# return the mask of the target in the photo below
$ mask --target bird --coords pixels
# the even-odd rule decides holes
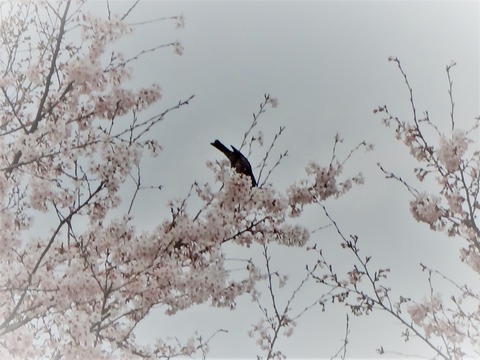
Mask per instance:
[[[233,151],[229,149],[222,143],[218,140],[216,140],[210,144],[223,153],[230,161],[231,167],[235,169],[237,173],[246,175],[250,177],[252,183],[252,187],[256,187],[257,185],[250,163],[246,157],[238,150],[234,146],[230,145]]]

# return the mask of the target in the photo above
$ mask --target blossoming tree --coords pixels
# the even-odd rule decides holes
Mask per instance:
[[[410,122],[402,121],[391,115],[386,106],[380,107],[376,111],[386,114],[384,120],[387,125],[395,124],[397,137],[403,141],[420,165],[414,171],[419,182],[424,182],[427,177],[437,182],[437,191],[420,191],[403,181],[397,175],[386,173],[406,186],[413,196],[410,206],[412,215],[417,221],[425,223],[434,231],[444,232],[449,236],[463,239],[463,246],[460,251],[460,258],[477,276],[480,272],[480,231],[478,226],[477,213],[479,208],[480,154],[478,147],[478,128],[480,124],[480,117],[476,118],[471,128],[466,130],[457,128],[455,114],[455,104],[453,98],[453,82],[451,78],[451,70],[455,63],[450,64],[446,68],[450,101],[450,132],[442,133],[426,111],[422,117],[418,116],[412,90],[406,74],[397,58],[388,59],[396,64],[405,81],[409,94],[413,117]],[[474,284],[463,283],[458,284],[437,271],[422,264],[422,269],[428,273],[430,297],[422,302],[415,302],[400,299],[397,307],[407,304],[407,312],[411,320],[407,328],[422,339],[432,349],[436,356],[446,359],[470,357],[476,357],[480,352],[480,289]],[[453,284],[456,292],[448,296],[435,291],[431,281],[432,276],[439,276]],[[399,308],[395,315],[401,314]]]
[[[343,164],[334,161],[327,167],[312,163],[307,170],[313,180],[298,183],[284,196],[266,182],[268,175],[258,179],[260,186],[252,188],[249,179],[232,171],[226,162],[209,164],[219,184],[215,186],[193,184],[191,190],[203,204],[193,216],[187,210],[187,201],[171,202],[171,217],[159,221],[155,229],[148,233],[135,228],[131,208],[140,185],[139,165],[143,156],[158,155],[161,148],[148,132],[171,112],[188,104],[192,97],[148,117],[145,111],[158,102],[162,94],[157,83],[138,89],[129,88],[128,81],[134,75],[133,65],[139,56],[170,46],[181,55],[181,45],[174,42],[144,50],[140,54],[127,58],[115,48],[115,42],[136,28],[127,21],[130,10],[115,16],[106,2],[107,16],[102,18],[87,12],[82,1],[67,0],[60,2],[29,1],[1,3],[1,35],[0,187],[0,358],[81,358],[168,357],[205,350],[206,344],[200,339],[191,338],[184,343],[170,343],[161,338],[149,345],[138,345],[133,330],[155,305],[162,305],[170,316],[195,304],[208,302],[215,307],[234,307],[236,297],[249,291],[255,298],[255,283],[266,275],[246,259],[243,276],[232,278],[225,265],[224,243],[230,242],[243,246],[272,243],[303,247],[309,236],[308,230],[287,219],[300,215],[305,202],[343,194],[362,177],[356,177],[337,183]],[[135,181],[137,190],[131,199],[120,198],[119,191],[130,177]],[[267,105],[276,106],[276,99],[266,96],[251,128]],[[244,143],[259,140],[249,134],[245,136]],[[182,17],[173,17],[179,26],[183,25]]]
[[[162,150],[150,131],[171,113],[189,104],[192,96],[159,111],[161,92],[158,83],[132,90],[136,59],[170,46],[180,56],[183,48],[178,41],[157,45],[128,58],[117,49],[116,42],[142,25],[127,21],[137,1],[125,13],[115,15],[107,1],[105,18],[88,13],[83,1],[69,0],[60,2],[29,1],[0,3],[1,68],[0,164],[0,358],[122,358],[129,357],[162,358],[208,351],[208,343],[196,336],[180,343],[160,338],[150,344],[140,344],[135,337],[135,328],[155,306],[162,306],[169,317],[196,304],[208,303],[213,307],[235,307],[237,297],[248,292],[260,306],[263,317],[250,331],[267,358],[282,357],[276,342],[279,337],[291,335],[299,317],[314,306],[332,301],[344,303],[357,316],[380,308],[406,327],[403,337],[418,336],[437,357],[448,359],[479,355],[479,290],[467,284],[454,284],[457,292],[447,301],[430,286],[430,299],[415,303],[408,295],[394,298],[387,282],[388,268],[372,270],[371,257],[361,254],[359,237],[345,235],[339,223],[330,214],[324,201],[342,196],[364,179],[360,175],[344,177],[345,165],[357,149],[371,149],[364,141],[342,158],[335,151],[343,139],[335,137],[331,161],[324,166],[311,161],[306,168],[307,178],[292,184],[283,195],[268,181],[272,170],[279,164],[285,152],[270,169],[266,164],[281,129],[266,152],[257,178],[259,186],[252,188],[250,179],[233,171],[227,161],[207,163],[217,183],[201,185],[193,183],[186,199],[170,202],[170,217],[161,219],[150,233],[135,227],[133,205],[141,188],[140,165],[144,157],[157,156]],[[414,170],[420,182],[433,177],[440,190],[422,191],[380,166],[387,177],[398,180],[412,195],[410,206],[413,217],[431,228],[466,240],[460,257],[477,275],[480,271],[480,232],[476,216],[479,206],[480,157],[478,150],[472,150],[472,131],[456,129],[450,70],[447,66],[451,104],[451,132],[442,134],[428,116],[418,117],[411,87],[398,59],[391,59],[399,68],[409,90],[413,121],[398,120],[384,105],[374,111],[385,116],[385,124],[396,126],[396,135],[422,165]],[[310,231],[296,223],[307,205],[317,205],[338,232],[342,247],[356,256],[350,272],[340,274],[317,245],[307,247]],[[287,280],[271,267],[270,245],[304,247],[318,258],[315,264],[307,266],[306,276],[281,309],[273,279],[278,276],[280,287]],[[241,272],[230,273],[224,244],[262,249],[264,267],[246,258]],[[310,306],[293,314],[292,305],[299,290],[313,281],[327,287]],[[261,136],[252,133],[267,106],[277,107],[277,100],[266,95],[244,137],[242,146],[263,145]],[[261,281],[267,284],[270,306],[263,306],[257,288]],[[120,190],[129,181],[134,181],[135,193],[127,199]],[[200,205],[197,212],[189,211],[189,201],[193,196]],[[346,339],[338,354],[345,356],[348,332],[348,316]],[[440,274],[424,265],[429,278]],[[162,20],[171,20],[183,27],[182,16]]]
[[[420,264],[423,271],[427,273],[427,297],[422,301],[414,300],[412,294],[394,295],[394,286],[388,283],[389,268],[373,268],[372,257],[364,254],[360,251],[361,240],[358,236],[345,234],[340,225],[332,218],[324,204],[319,205],[337,231],[343,248],[354,254],[355,262],[346,274],[341,274],[318,247],[311,248],[318,256],[318,261],[307,269],[313,278],[333,292],[332,300],[346,305],[354,315],[366,315],[379,310],[391,315],[395,320],[404,326],[402,337],[407,341],[413,338],[419,339],[434,358],[451,359],[461,359],[467,357],[478,357],[480,350],[480,290],[475,283],[458,283],[442,273],[424,264]],[[410,203],[411,214],[416,221],[427,224],[433,231],[445,233],[449,236],[463,239],[463,246],[460,252],[460,260],[468,265],[477,279],[480,272],[480,232],[477,217],[479,208],[480,154],[474,140],[480,121],[478,116],[470,130],[457,129],[455,118],[451,70],[455,63],[446,67],[449,86],[448,91],[450,98],[450,115],[449,132],[439,131],[440,126],[431,120],[427,111],[419,117],[412,88],[398,58],[388,59],[396,64],[405,82],[408,91],[412,116],[411,121],[402,120],[392,114],[386,106],[379,106],[373,113],[382,114],[385,125],[395,127],[396,138],[402,141],[420,165],[413,170],[420,184],[429,180],[428,190],[418,190],[416,186],[408,183],[396,173],[388,171],[379,163],[379,169],[389,178],[394,179],[403,185],[412,196]],[[451,285],[447,293],[436,289],[433,280],[435,276]],[[387,352],[382,346],[376,350],[382,355]],[[445,261],[456,261],[453,257]],[[343,348],[347,347],[347,338]]]

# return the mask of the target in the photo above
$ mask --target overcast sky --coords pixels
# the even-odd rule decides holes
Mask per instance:
[[[138,198],[134,214],[139,228],[151,229],[168,215],[167,200],[185,195],[193,181],[213,183],[213,175],[205,165],[207,160],[220,160],[223,156],[208,144],[217,138],[228,144],[239,145],[265,92],[278,99],[280,105],[261,116],[261,127],[268,145],[280,125],[287,128],[276,146],[277,155],[288,148],[289,155],[270,179],[281,191],[304,175],[304,167],[311,159],[326,165],[330,158],[334,134],[338,131],[345,140],[338,152],[345,154],[361,140],[373,143],[376,151],[357,154],[346,168],[346,176],[362,170],[367,182],[340,200],[326,203],[346,234],[358,234],[363,255],[373,255],[373,265],[391,268],[390,284],[405,296],[412,296],[419,300],[428,292],[426,277],[420,273],[420,261],[464,280],[468,273],[458,262],[459,242],[430,232],[425,224],[416,224],[409,213],[409,193],[397,183],[386,180],[375,164],[379,162],[389,169],[413,181],[412,169],[415,165],[405,148],[395,140],[393,130],[384,128],[372,109],[385,103],[393,113],[406,120],[410,114],[408,95],[399,71],[387,58],[394,55],[400,59],[413,87],[419,111],[428,110],[431,118],[442,129],[447,130],[449,125],[448,83],[444,67],[454,61],[459,65],[452,69],[457,127],[468,128],[479,113],[479,2],[444,1],[400,2],[387,1],[245,2],[178,2],[146,1],[138,6],[130,19],[137,21],[183,14],[186,20],[186,28],[177,30],[169,22],[155,23],[142,27],[122,43],[127,54],[162,43],[179,40],[185,49],[181,58],[168,49],[143,58],[135,74],[138,85],[156,81],[162,86],[163,99],[157,109],[170,106],[195,93],[195,98],[189,106],[173,113],[156,130],[154,135],[164,147],[164,153],[144,166],[144,185],[161,183],[165,188],[155,195],[146,192]],[[139,337],[147,340],[157,335],[187,336],[197,330],[207,336],[218,328],[229,329],[229,334],[220,334],[212,343],[211,357],[253,357],[260,352],[246,333],[261,315],[257,307],[244,296],[235,312],[199,307],[167,319],[159,308],[139,329]],[[329,307],[325,314],[316,309],[300,320],[293,337],[279,343],[288,357],[331,357],[340,346],[344,332],[345,308]],[[363,318],[351,318],[348,357],[375,357],[377,347],[409,353],[430,354],[417,344],[407,347],[399,335],[403,329],[384,313]],[[304,251],[278,249],[276,265],[295,280],[301,275],[307,260]],[[338,263],[348,265],[352,258],[338,250],[339,238],[328,229],[314,234],[311,243],[317,243]],[[303,219],[311,229],[327,224],[319,209],[312,208]],[[250,159],[255,166],[261,161],[265,150],[256,148]],[[314,299],[319,288],[311,287],[304,298]],[[125,9],[125,3],[114,2],[112,8]],[[104,4],[96,3],[92,7],[104,12]]]

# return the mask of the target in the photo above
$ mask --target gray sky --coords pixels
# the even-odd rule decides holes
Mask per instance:
[[[134,54],[139,50],[178,39],[186,49],[180,58],[168,49],[143,58],[135,73],[137,83],[159,82],[163,90],[163,99],[156,110],[168,107],[193,94],[197,95],[189,106],[173,113],[157,128],[154,136],[165,147],[161,156],[144,164],[144,185],[162,183],[163,192],[140,194],[135,209],[136,222],[139,228],[151,229],[168,215],[167,200],[185,195],[193,181],[213,183],[213,176],[204,162],[223,158],[209,143],[217,138],[228,144],[239,145],[265,92],[279,99],[279,107],[262,115],[261,127],[268,145],[280,125],[287,127],[277,146],[277,154],[288,148],[289,154],[270,180],[281,190],[305,175],[304,168],[310,159],[325,164],[329,161],[334,134],[338,131],[345,140],[338,153],[345,154],[362,139],[375,145],[375,152],[357,154],[346,168],[346,176],[362,170],[367,182],[341,199],[326,204],[346,234],[358,234],[363,255],[372,255],[376,266],[391,268],[390,285],[400,293],[421,299],[428,291],[427,282],[418,265],[420,261],[451,274],[460,281],[472,275],[457,263],[459,242],[430,232],[426,225],[415,223],[409,212],[409,195],[399,184],[385,179],[375,164],[379,162],[407,179],[413,179],[412,170],[415,164],[404,147],[394,139],[393,129],[386,129],[372,111],[376,106],[387,104],[392,112],[406,120],[410,114],[407,90],[395,65],[386,61],[390,55],[400,59],[413,87],[418,111],[429,110],[430,118],[443,130],[449,127],[448,85],[445,68],[453,59],[458,64],[452,71],[458,128],[468,128],[479,113],[479,6],[477,2],[446,1],[396,2],[392,1],[240,2],[179,2],[145,1],[137,8],[132,19],[140,21],[158,17],[183,14],[187,20],[185,29],[174,30],[171,23],[155,23],[142,27],[122,43],[127,54]],[[220,334],[211,344],[211,357],[253,357],[260,353],[246,333],[261,315],[257,307],[244,296],[235,312],[197,307],[168,319],[159,308],[138,330],[138,337],[147,340],[157,335],[187,336],[197,330],[207,336],[218,328],[229,329],[229,334]],[[328,307],[325,314],[316,309],[300,320],[293,336],[280,342],[280,348],[289,357],[331,357],[340,346],[344,331],[345,308]],[[420,354],[424,349],[416,343],[405,344],[399,335],[403,329],[384,313],[362,318],[350,317],[349,357],[375,357],[375,347]],[[276,258],[279,269],[298,280],[308,259],[303,250],[277,249]],[[312,237],[340,267],[351,263],[352,257],[339,250],[339,238],[328,228]],[[311,208],[303,219],[311,229],[327,224],[319,208]],[[250,159],[254,166],[260,162],[266,150],[256,148]],[[302,300],[314,299],[320,288],[310,287]],[[112,8],[123,9],[126,3],[114,2]],[[99,2],[92,7],[105,8]]]

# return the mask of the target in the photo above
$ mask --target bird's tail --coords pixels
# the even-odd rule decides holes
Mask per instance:
[[[232,152],[232,151],[228,149],[225,145],[218,140],[216,140],[210,144],[219,150],[223,153],[228,157]]]

